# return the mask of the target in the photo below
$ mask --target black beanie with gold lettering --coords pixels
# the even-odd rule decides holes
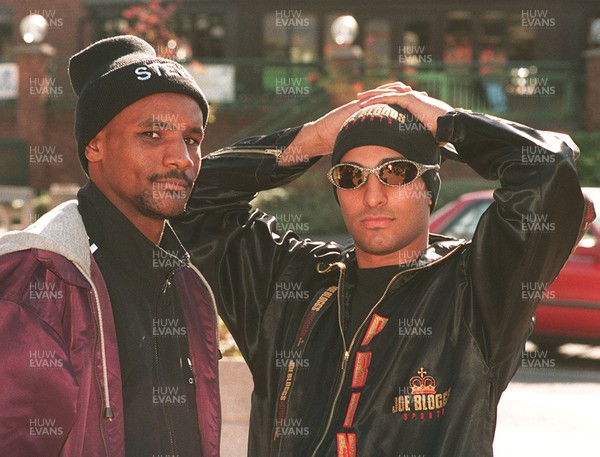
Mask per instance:
[[[88,163],[85,153],[86,146],[114,117],[129,105],[147,96],[159,93],[178,93],[190,96],[197,102],[202,112],[205,126],[208,118],[208,102],[195,80],[181,64],[171,60],[157,57],[154,48],[144,40],[130,35],[123,35],[100,40],[72,56],[69,62],[69,75],[72,87],[78,98],[75,114],[75,134],[79,157],[84,170],[88,175]]]

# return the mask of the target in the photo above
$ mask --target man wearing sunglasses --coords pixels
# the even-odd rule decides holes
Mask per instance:
[[[220,313],[235,338],[254,379],[248,453],[252,456],[404,456],[491,457],[498,399],[517,369],[538,300],[522,298],[522,284],[552,282],[594,213],[582,196],[574,165],[578,150],[569,138],[484,115],[461,111],[397,82],[360,95],[358,101],[334,111],[312,124],[245,141],[206,157],[186,215],[174,224],[196,265],[204,271],[216,294]],[[275,219],[259,210],[252,211],[249,202],[258,191],[288,183],[333,148],[332,167],[328,174],[353,243],[347,247],[304,239],[293,233],[275,233]],[[459,241],[428,233],[429,216],[439,192],[440,144],[452,143],[458,152],[443,155],[463,161],[484,177],[501,181],[494,202],[482,217],[472,242]],[[553,231],[524,230],[523,219],[536,214],[553,223]],[[298,150],[311,157],[307,164],[299,162]]]

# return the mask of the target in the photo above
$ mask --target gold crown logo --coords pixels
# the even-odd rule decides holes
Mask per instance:
[[[418,376],[414,376],[410,378],[409,385],[411,389],[411,394],[415,395],[420,394],[435,394],[436,390],[437,384],[435,380],[432,376],[425,376],[426,372],[422,366],[417,372]]]

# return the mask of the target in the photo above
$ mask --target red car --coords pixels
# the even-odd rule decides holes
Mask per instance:
[[[548,288],[536,312],[536,326],[530,339],[539,346],[554,350],[558,345],[569,342],[589,344],[600,344],[600,218],[596,218],[572,254],[556,279]],[[493,190],[468,193],[448,204],[433,214],[430,224],[430,231],[464,239],[471,239],[480,217],[492,202]],[[600,188],[583,188],[584,193],[588,195],[594,203],[596,209],[600,208]]]

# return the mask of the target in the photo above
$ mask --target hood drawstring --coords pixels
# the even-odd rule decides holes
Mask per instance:
[[[112,421],[114,414],[110,404],[110,396],[108,384],[107,364],[103,320],[99,297],[96,289],[90,277],[90,282],[92,286],[92,290],[94,291],[96,310],[97,310],[99,325],[99,331],[101,351],[102,377],[103,377],[104,405],[103,417]],[[99,248],[95,244],[91,244],[90,247],[91,255]]]
[[[96,300],[96,306],[98,314],[101,351],[102,372],[104,387],[104,397],[105,402],[104,409],[104,418],[111,420],[114,416],[113,410],[110,405],[110,397],[108,383],[107,365],[106,358],[106,354],[104,333],[103,320],[102,313],[97,293],[95,290]]]
[[[321,262],[317,264],[316,269],[318,273],[323,274],[330,272],[334,267],[336,267],[341,270],[345,270],[346,268],[346,264],[340,261],[338,261],[333,263],[327,264],[325,262]]]

